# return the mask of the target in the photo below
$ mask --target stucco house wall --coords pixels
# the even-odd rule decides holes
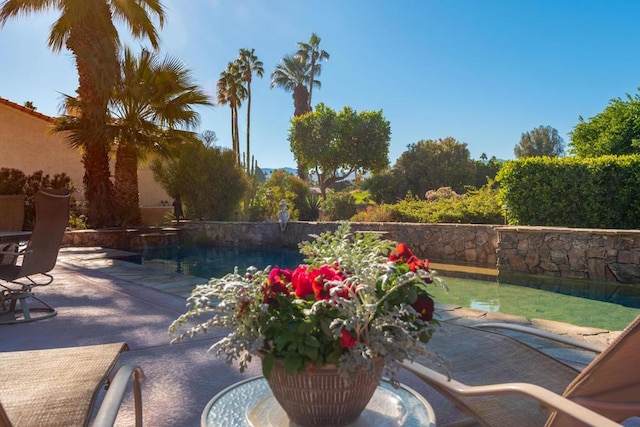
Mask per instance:
[[[80,191],[76,194],[77,200],[84,200],[82,187],[84,171],[84,167],[81,161],[81,151],[68,147],[63,134],[51,134],[50,131],[54,118],[37,112],[0,97],[0,167],[17,168],[28,174],[41,170],[51,176],[63,172],[70,176],[76,186]],[[144,165],[139,168],[139,181],[140,203],[142,207],[159,207],[163,201],[171,202],[171,198],[153,178],[152,172]],[[113,161],[110,169],[113,174]]]
[[[63,172],[70,176],[76,186],[82,190],[82,181],[84,170],[81,161],[81,153],[67,146],[63,134],[49,134],[53,118],[13,103],[0,97],[0,167],[14,168],[22,170],[26,174],[31,174],[39,170],[52,176]],[[81,190],[76,194],[78,200],[84,200]]]

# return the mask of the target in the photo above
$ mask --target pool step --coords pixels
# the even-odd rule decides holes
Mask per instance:
[[[440,275],[444,277],[454,277],[459,278],[480,280],[493,281],[497,280],[498,273],[497,269],[465,265],[447,264],[430,262],[429,267],[432,271],[436,271]]]

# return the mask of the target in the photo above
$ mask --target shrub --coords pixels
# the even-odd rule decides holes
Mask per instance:
[[[32,230],[35,223],[35,194],[42,188],[68,189],[72,196],[71,207],[71,216],[78,216],[77,208],[73,199],[75,188],[70,178],[66,173],[56,174],[51,178],[42,171],[37,171],[30,175],[26,175],[22,170],[11,168],[0,168],[0,194],[4,195],[17,194],[25,194],[24,205],[24,230]]]
[[[189,143],[181,146],[177,156],[173,159],[165,160],[157,159],[151,166],[155,178],[170,195],[179,194],[190,218],[209,220],[234,220],[249,185],[244,169],[236,163],[235,155],[232,151],[215,146],[207,147],[201,143]]]
[[[329,193],[323,203],[323,216],[328,220],[332,221],[343,220],[347,220],[354,216],[357,212],[357,208],[355,198],[348,192]]]
[[[409,195],[394,205],[385,205],[369,208],[364,212],[353,217],[352,221],[385,221],[431,223],[464,223],[487,224],[501,224],[504,220],[503,211],[497,199],[497,190],[493,188],[495,183],[491,182],[478,190],[470,188],[464,196],[454,196],[445,190],[440,192],[449,196],[437,198],[430,202],[420,199],[416,196]]]
[[[362,189],[368,191],[372,199],[377,203],[394,203],[397,199],[396,195],[400,184],[399,179],[391,172],[387,172],[374,175],[367,179],[362,184]]]
[[[24,186],[26,182],[26,175],[21,170],[12,168],[6,168],[2,167],[4,168],[0,168],[0,195],[7,195],[24,194]]]
[[[394,217],[394,213],[392,207],[386,204],[379,205],[372,205],[368,206],[363,210],[354,215],[351,219],[351,221],[356,222],[392,222],[396,221]]]

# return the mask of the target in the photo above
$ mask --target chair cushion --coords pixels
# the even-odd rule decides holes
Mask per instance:
[[[80,426],[87,425],[91,414],[91,409],[99,390],[105,382],[109,373],[116,363],[120,354],[127,346],[123,343],[115,343],[88,346],[25,351],[7,352],[0,353],[0,401],[13,426],[46,426],[50,427],[61,426]]]

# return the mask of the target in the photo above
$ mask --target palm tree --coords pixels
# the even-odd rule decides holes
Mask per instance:
[[[282,88],[286,91],[293,92],[294,108],[294,116],[297,117],[311,111],[309,108],[309,93],[306,84],[309,74],[309,64],[304,63],[301,58],[293,55],[285,55],[280,63],[275,68],[271,75],[271,88],[278,87]]]
[[[159,0],[4,0],[0,5],[0,26],[10,18],[35,12],[45,12],[49,10],[60,10],[60,16],[51,28],[48,45],[55,52],[60,52],[64,46],[72,52],[75,58],[79,81],[77,92],[80,101],[77,105],[79,114],[78,126],[68,137],[69,144],[83,149],[85,195],[88,205],[88,216],[90,224],[95,227],[114,225],[113,192],[110,176],[108,151],[110,143],[106,129],[107,117],[107,104],[118,74],[118,53],[120,42],[113,18],[123,21],[135,37],[147,38],[154,48],[158,48],[158,35],[150,15],[156,16],[161,27],[164,22],[164,8]]]
[[[174,145],[187,141],[197,141],[196,133],[189,131],[199,123],[200,115],[192,108],[197,105],[208,106],[212,105],[207,95],[193,83],[191,72],[180,60],[167,56],[161,60],[158,55],[143,49],[137,58],[129,49],[125,49],[121,65],[121,73],[112,98],[109,103],[111,118],[109,129],[113,139],[117,144],[115,168],[115,196],[119,217],[123,225],[138,225],[141,221],[138,188],[138,162],[144,159],[147,154],[153,151],[163,154]]]
[[[251,94],[251,87],[252,75],[255,73],[258,77],[262,78],[264,73],[263,64],[261,60],[260,62],[255,54],[255,49],[240,49],[238,61],[239,70],[242,74],[244,82],[246,82],[247,100],[247,134],[246,138],[247,142],[246,161],[246,168],[248,175],[250,172],[251,165],[250,148],[250,119],[251,103],[252,99]]]
[[[315,80],[315,77],[320,75],[322,70],[320,62],[328,60],[330,56],[326,51],[320,50],[319,46],[321,39],[316,33],[313,32],[308,43],[298,42],[298,50],[296,55],[302,58],[305,63],[309,62],[310,68],[309,72],[308,87],[309,94],[308,101],[308,111],[312,110],[311,106],[313,86],[317,86],[319,90],[321,85],[320,81]]]
[[[271,88],[280,87],[289,92],[293,92],[294,108],[294,117],[298,117],[311,111],[309,101],[309,92],[306,86],[309,75],[310,65],[303,61],[301,57],[294,55],[285,55],[280,63],[275,68],[271,75]],[[307,175],[304,165],[299,163],[297,166],[297,172],[299,177],[306,180]]]
[[[243,77],[239,70],[238,61],[233,62],[229,62],[226,70],[220,73],[220,77],[217,83],[217,104],[222,105],[229,105],[231,112],[231,129],[233,150],[236,156],[237,162],[240,165],[240,152],[238,124],[238,109],[241,105],[242,100],[246,99],[246,89],[243,85]]]

